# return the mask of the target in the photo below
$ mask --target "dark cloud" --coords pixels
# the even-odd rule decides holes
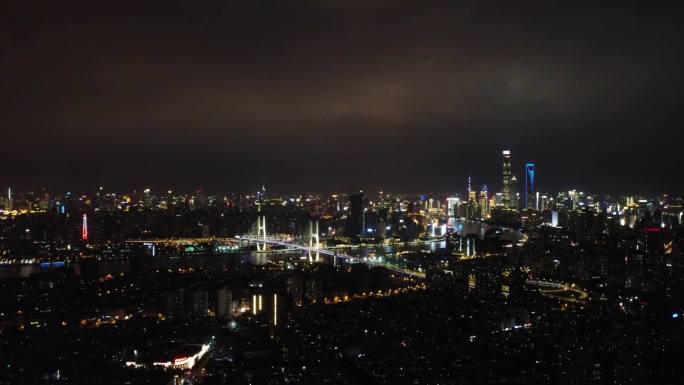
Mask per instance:
[[[680,192],[684,184],[676,175],[684,163],[682,154],[682,89],[681,11],[665,2],[505,2],[403,1],[351,2],[331,1],[286,2],[256,1],[216,2],[177,1],[158,3],[127,2],[9,3],[2,21],[0,64],[0,122],[3,133],[0,149],[6,159],[3,183],[25,188],[85,189],[101,183],[121,190],[145,185],[191,189],[199,186],[219,190],[247,190],[262,182],[282,191],[379,188],[413,191],[462,191],[466,173],[495,190],[499,188],[499,150],[510,146],[520,169],[525,159],[538,162],[540,188],[550,190],[578,187],[599,191]]]

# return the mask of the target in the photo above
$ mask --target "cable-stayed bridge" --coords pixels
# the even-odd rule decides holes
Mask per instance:
[[[361,258],[337,251],[336,249],[321,248],[317,242],[309,245],[300,244],[293,240],[275,237],[262,237],[247,235],[237,237],[240,241],[259,244],[282,246],[284,247],[298,249],[309,252],[309,261],[314,261],[318,260],[318,255],[326,255],[335,258],[339,258],[348,263],[364,263],[370,266],[377,267],[383,267],[396,273],[421,278],[425,278],[425,272],[408,269],[388,263],[373,259]]]

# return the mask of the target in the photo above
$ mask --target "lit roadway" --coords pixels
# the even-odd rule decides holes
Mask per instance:
[[[243,241],[283,246],[321,254],[339,258],[341,258],[351,263],[359,262],[367,264],[371,266],[380,266],[397,273],[425,279],[425,273],[419,271],[406,269],[386,263],[375,262],[370,259],[366,260],[349,255],[330,250],[312,247],[282,240],[272,238],[260,239],[250,236],[241,236],[237,238]]]
[[[545,296],[558,299],[563,301],[581,304],[585,304],[585,301],[588,297],[588,293],[585,291],[572,285],[568,285],[560,283],[551,282],[535,280],[527,280],[526,284],[544,287],[539,289],[540,293]],[[576,294],[578,298],[567,296],[568,292],[572,294]]]
[[[202,243],[211,243],[215,242],[220,243],[236,243],[236,238],[229,238],[207,237],[189,237],[187,238],[170,238],[152,239],[130,240],[125,241],[128,243],[152,243],[156,244],[179,245],[184,245]]]

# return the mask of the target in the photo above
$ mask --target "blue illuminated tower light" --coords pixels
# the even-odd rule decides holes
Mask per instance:
[[[535,197],[535,164],[529,162],[525,164],[525,198],[524,196],[525,208],[537,207],[529,201]]]

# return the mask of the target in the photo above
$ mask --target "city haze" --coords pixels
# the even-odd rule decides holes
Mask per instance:
[[[80,2],[38,5],[14,1],[4,13],[0,81],[3,85],[0,119],[3,131],[4,184],[20,190],[92,190],[102,185],[117,191],[143,188],[245,192],[266,183],[272,192],[377,190],[463,192],[468,173],[478,189],[484,184],[500,189],[500,148],[512,148],[514,173],[520,177],[524,161],[536,162],[540,189],[552,191],[574,188],[605,192],[659,193],[682,191],[684,182],[673,176],[684,164],[679,148],[683,138],[680,105],[682,90],[681,11],[642,2],[588,4],[480,2],[438,2],[427,5],[404,1],[384,1],[352,5],[339,1],[290,3],[212,2],[200,4],[178,1],[159,6],[126,1],[108,5]]]

